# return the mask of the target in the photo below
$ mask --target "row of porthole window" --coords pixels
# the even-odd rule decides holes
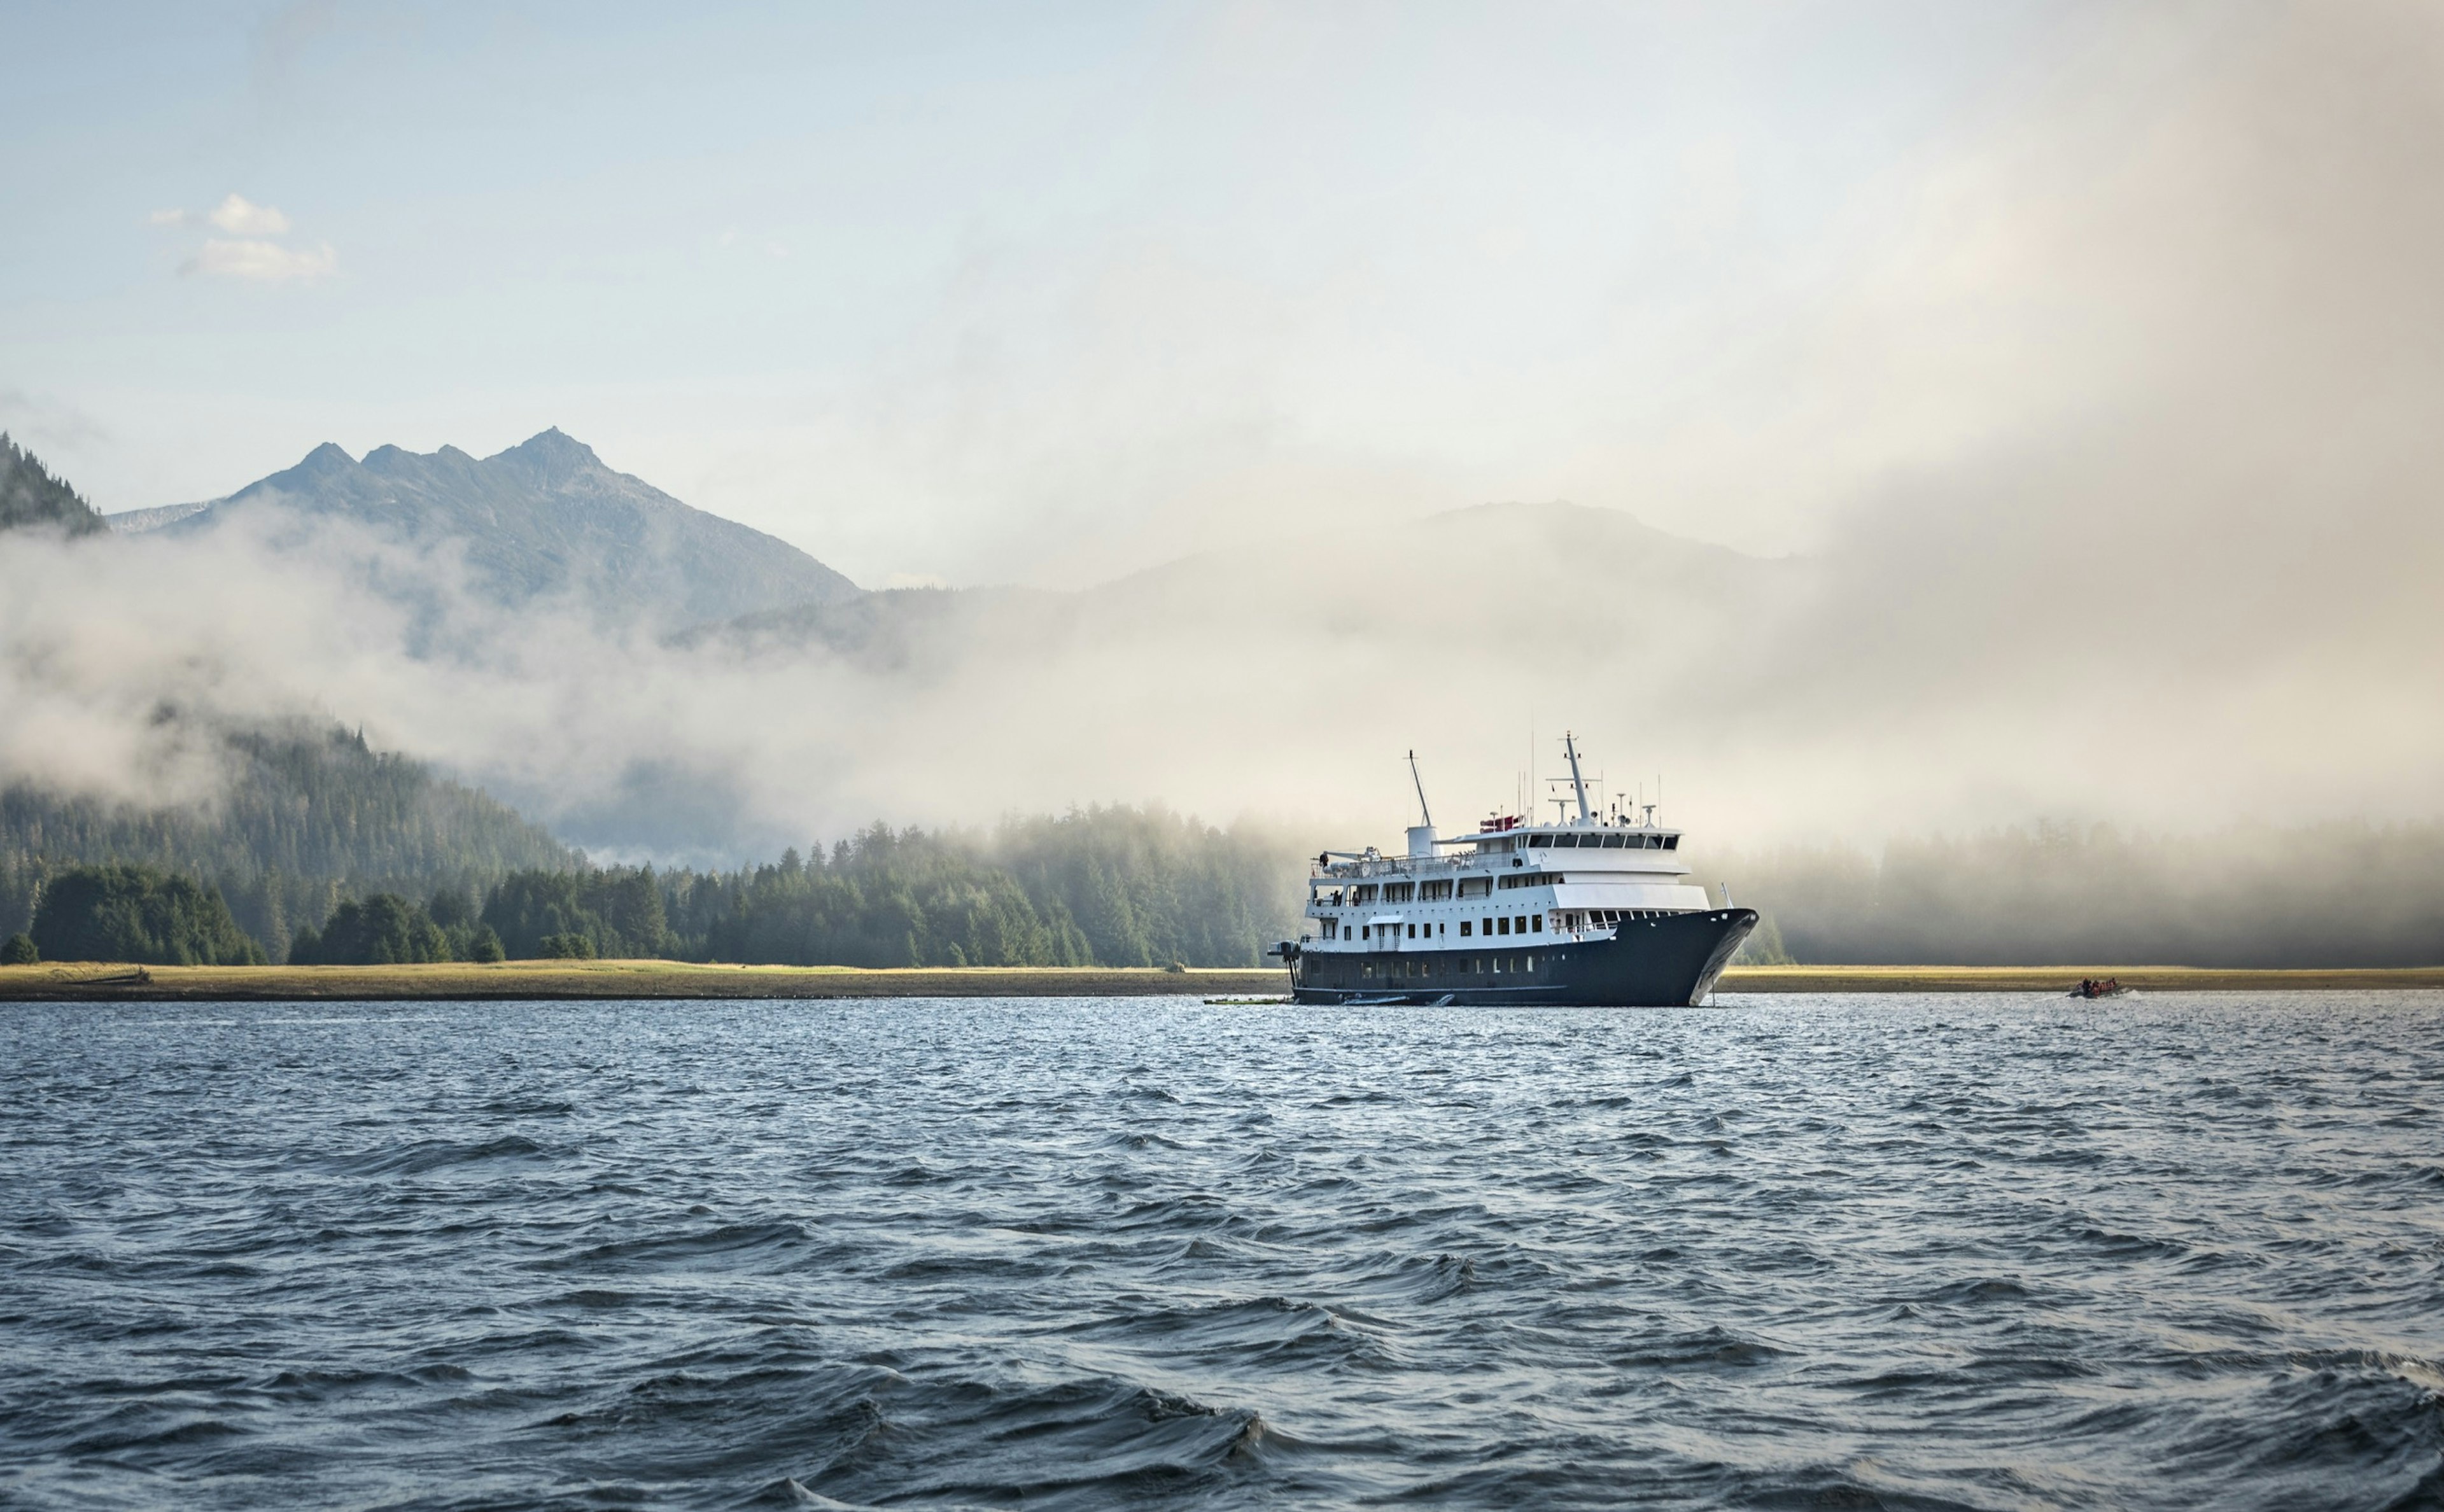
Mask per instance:
[[[1476,975],[1535,972],[1537,958],[1531,954],[1527,956],[1456,959],[1437,963],[1432,956],[1402,962],[1362,962],[1362,972],[1365,977],[1432,977],[1443,975]]]

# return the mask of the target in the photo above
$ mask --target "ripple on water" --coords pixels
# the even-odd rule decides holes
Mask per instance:
[[[2436,1155],[2444,998],[2149,998],[2104,1014],[2035,999],[1788,999],[1637,1013],[1208,1007],[1194,1002],[417,1005],[9,1011],[0,1095],[0,1502],[27,1507],[1205,1505],[2119,1507],[2444,1506],[2444,1163]]]

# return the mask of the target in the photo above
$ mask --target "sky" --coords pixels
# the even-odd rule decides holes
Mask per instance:
[[[704,6],[13,4],[0,20],[13,82],[0,101],[0,420],[108,510],[220,496],[329,442],[490,452],[554,424],[685,501],[776,533],[863,582],[1086,584],[1200,547],[1509,499],[1568,499],[1766,553],[1808,549],[1857,489],[1943,451],[1904,418],[1839,419],[1840,377],[1755,380],[1760,343],[1825,317],[1959,153],[2070,89],[2111,100],[2208,62],[2268,13],[2247,6],[2124,9],[2077,4]]]
[[[0,98],[0,422],[108,509],[215,497],[332,442],[490,452],[556,424],[620,470],[795,543],[861,582],[1080,588],[1073,597],[973,595],[905,665],[602,636],[583,621],[468,616],[465,663],[419,655],[376,589],[404,573],[463,599],[449,563],[344,538],[287,557],[251,539],[11,544],[0,571],[0,772],[133,799],[210,791],[156,711],[334,719],[495,791],[604,854],[736,859],[881,818],[938,824],[1122,800],[1397,841],[1413,747],[1461,815],[1511,801],[1528,753],[1572,727],[1614,775],[1669,773],[1675,818],[1740,846],[1970,831],[2045,819],[2158,829],[2444,816],[2444,11],[2426,0],[2217,4],[821,8],[664,16],[597,8],[9,9],[0,40],[25,86]]]

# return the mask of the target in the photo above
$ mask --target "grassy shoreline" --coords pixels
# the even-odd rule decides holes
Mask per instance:
[[[1017,996],[1263,996],[1286,993],[1288,979],[1280,969],[1005,968],[893,968],[716,966],[652,960],[614,960],[354,967],[181,967],[80,964],[0,968],[0,1002],[572,1000],[672,1000]],[[2444,968],[2261,970],[2154,967],[1803,967],[1744,968],[1726,973],[1719,990],[1733,994],[1889,992],[2064,992],[2083,977],[2113,976],[2138,991],[2399,989],[2444,989]]]

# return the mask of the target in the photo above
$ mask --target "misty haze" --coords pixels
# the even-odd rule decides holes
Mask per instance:
[[[0,274],[0,992],[12,1114],[5,1499],[33,1504],[1299,1504],[2425,1505],[2444,1495],[2432,1266],[2444,924],[2444,10],[2422,3],[1338,9],[1237,5],[697,10],[309,2],[0,14],[13,72]],[[309,1269],[300,1293],[201,1271],[224,1231],[246,1266]],[[388,1203],[432,1200],[398,1253],[358,1248]],[[197,1318],[182,1360],[141,1341],[154,1306]]]

